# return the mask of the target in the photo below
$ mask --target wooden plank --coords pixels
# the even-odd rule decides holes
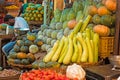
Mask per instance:
[[[119,38],[120,40],[120,34],[119,36],[120,32],[120,17],[119,19],[120,13],[120,2],[119,4],[120,0],[117,0],[117,5],[116,18],[116,23],[115,32],[116,30],[115,35],[115,39],[114,52],[113,54],[120,54],[120,50],[119,45],[120,47],[119,40],[120,42]]]

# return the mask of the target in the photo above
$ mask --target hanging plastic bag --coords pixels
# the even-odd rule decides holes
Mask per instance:
[[[80,65],[74,64],[69,66],[68,65],[66,72],[66,76],[71,79],[77,78],[79,80],[83,80],[84,79],[86,74],[82,67]]]

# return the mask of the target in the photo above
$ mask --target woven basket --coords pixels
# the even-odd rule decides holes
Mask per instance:
[[[19,80],[20,74],[18,74],[14,76],[4,77],[0,77],[0,80]]]
[[[27,65],[17,64],[12,63],[8,61],[6,62],[12,67],[17,67],[23,69],[21,68],[26,68],[31,69],[32,67],[32,65],[31,64]]]
[[[109,56],[111,52],[112,53],[113,52],[114,42],[114,37],[100,37],[99,50],[99,54],[100,58],[104,58],[103,59]]]

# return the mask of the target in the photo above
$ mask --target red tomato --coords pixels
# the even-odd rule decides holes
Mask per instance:
[[[32,75],[28,77],[31,78],[29,79],[33,80],[35,76]]]
[[[50,80],[50,79],[47,75],[46,77],[45,75],[44,80]]]
[[[35,76],[33,80],[42,80],[40,78],[36,77]]]
[[[22,80],[32,80],[27,77]]]
[[[74,78],[73,80],[78,80],[78,78]]]

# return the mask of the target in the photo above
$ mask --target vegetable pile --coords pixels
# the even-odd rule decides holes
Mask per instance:
[[[45,70],[32,70],[28,72],[26,72],[22,74],[21,73],[20,80],[70,80],[70,79],[66,77],[67,76],[60,73],[58,73],[54,71],[49,69],[50,70],[46,69],[43,69]]]
[[[29,33],[26,34],[28,35],[21,37],[22,36],[18,37],[18,40],[17,38],[16,43],[13,48],[9,53],[8,57],[7,58],[9,63],[19,64],[24,65],[28,65],[35,61],[36,59],[34,54],[35,54],[39,51],[39,47],[43,44],[43,41],[39,39],[37,39],[37,37],[35,33],[33,33],[29,32]]]

